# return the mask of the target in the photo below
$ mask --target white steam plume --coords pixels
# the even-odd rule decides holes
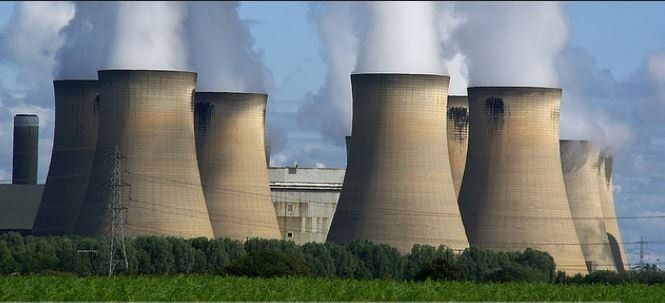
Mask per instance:
[[[187,2],[189,9],[189,16],[186,21],[187,39],[190,55],[190,62],[193,69],[198,72],[197,85],[197,91],[228,91],[251,92],[265,92],[272,87],[271,74],[262,62],[261,54],[253,49],[253,39],[247,23],[240,19],[238,12],[238,2]]]
[[[356,3],[343,2],[335,3],[313,4],[310,11],[312,17],[316,22],[317,29],[324,45],[323,56],[327,66],[325,82],[318,93],[306,95],[298,110],[297,120],[299,128],[316,130],[321,134],[326,142],[340,146],[344,146],[344,136],[349,135],[351,127],[351,108],[352,102],[350,76],[356,64],[358,45],[358,40],[354,25],[358,19],[356,15],[360,5]]]
[[[367,28],[362,39],[356,72],[365,73],[389,72],[396,73],[442,73],[446,71],[442,58],[442,52],[436,25],[437,7],[434,2],[421,2],[412,1],[408,2],[367,2]]]
[[[464,21],[455,32],[454,39],[468,60],[469,86],[533,86],[556,87],[559,83],[556,67],[557,56],[567,42],[568,31],[561,4],[554,2],[491,2],[487,3],[469,2],[456,2],[455,11]]]
[[[57,53],[58,64],[55,74],[56,79],[97,79],[97,71],[104,68],[109,54],[117,20],[117,3],[90,1],[75,1],[76,14],[61,33],[65,40],[64,44]]]
[[[109,55],[105,67],[111,69],[150,69],[173,70],[188,70],[187,48],[184,41],[183,23],[187,13],[186,3],[182,2],[118,2],[116,22]]]
[[[47,174],[52,146],[53,124],[54,113],[52,107],[53,98],[52,85],[52,74],[55,63],[55,53],[64,42],[58,34],[74,15],[74,8],[72,2],[16,2],[13,14],[7,25],[0,31],[0,62],[15,67],[16,75],[14,87],[6,87],[0,82],[0,139],[0,143],[3,147],[0,151],[0,181],[5,182],[11,178],[11,161],[13,125],[13,116],[18,113],[36,113],[40,119],[39,161],[38,180],[42,183]]]

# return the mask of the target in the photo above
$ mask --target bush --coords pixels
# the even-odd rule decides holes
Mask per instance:
[[[422,267],[417,273],[414,278],[415,281],[423,281],[428,279],[435,280],[460,280],[461,276],[461,270],[458,263],[451,257],[438,257],[433,260],[427,264]]]
[[[311,276],[312,270],[304,259],[296,255],[290,255],[275,249],[264,249],[262,250],[255,250],[242,257],[227,268],[227,272],[232,275],[240,276],[269,278],[278,277]]]

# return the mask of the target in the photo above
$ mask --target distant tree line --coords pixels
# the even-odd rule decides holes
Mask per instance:
[[[499,252],[474,248],[469,248],[458,254],[443,246],[436,248],[431,246],[415,245],[409,254],[403,255],[396,249],[386,245],[362,241],[355,241],[343,244],[329,243],[308,243],[300,246],[290,241],[278,240],[250,239],[244,242],[221,238],[217,239],[198,238],[190,239],[150,236],[126,239],[127,267],[121,258],[115,266],[114,274],[129,275],[207,274],[258,277],[302,276],[349,279],[436,280],[452,280],[486,282],[519,281],[554,283],[625,283],[637,281],[645,283],[661,283],[665,281],[663,273],[654,269],[648,276],[632,273],[597,272],[591,275],[567,278],[563,272],[557,272],[552,257],[545,252],[529,249],[522,252]],[[84,276],[108,274],[109,256],[108,243],[103,239],[63,236],[42,237],[22,236],[17,233],[0,234],[0,274],[43,274],[66,273]]]

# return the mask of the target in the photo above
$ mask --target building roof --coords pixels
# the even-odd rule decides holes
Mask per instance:
[[[289,167],[272,167],[268,169],[271,189],[299,189],[322,190],[341,190],[345,174],[345,169],[335,168],[311,168]]]

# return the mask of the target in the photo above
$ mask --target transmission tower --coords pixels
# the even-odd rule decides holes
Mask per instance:
[[[127,158],[121,154],[116,144],[113,151],[108,157],[110,164],[111,171],[109,187],[110,191],[108,206],[110,217],[109,248],[110,253],[108,275],[112,276],[114,272],[116,255],[120,254],[118,258],[122,257],[125,268],[128,268],[128,264],[124,233],[124,226],[126,223],[127,208],[122,204],[122,187],[131,186],[122,180],[122,161]],[[118,247],[121,250],[118,252]]]

